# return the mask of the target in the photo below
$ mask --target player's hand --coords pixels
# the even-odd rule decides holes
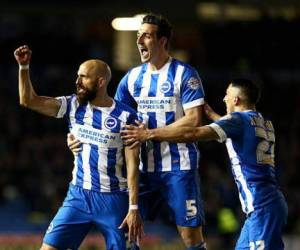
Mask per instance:
[[[122,229],[128,227],[128,240],[131,241],[139,243],[141,239],[144,235],[144,231],[143,222],[139,212],[139,210],[129,210],[126,217],[125,218],[122,223],[119,227],[119,229]]]
[[[69,148],[75,156],[81,151],[82,151],[82,143],[77,139],[76,139],[74,135],[70,133],[68,133],[67,138],[67,144]]]
[[[123,129],[121,131],[121,137],[125,145],[129,145],[130,148],[132,148],[136,146],[139,142],[144,142],[147,140],[148,136],[148,130],[145,125],[141,122],[139,121],[135,121],[137,125],[138,126],[130,125],[125,125]]]
[[[15,58],[19,65],[28,65],[30,63],[31,59],[32,52],[27,45],[22,45],[24,46],[21,46],[14,51],[14,54]]]
[[[203,107],[204,112],[207,118],[213,121],[218,120],[220,117],[221,116],[217,114],[208,104],[208,103],[205,102],[205,103]]]

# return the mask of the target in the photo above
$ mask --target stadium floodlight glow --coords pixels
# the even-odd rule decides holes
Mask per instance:
[[[142,18],[145,16],[143,15],[136,15],[133,17],[118,17],[113,19],[111,24],[114,29],[120,31],[137,31],[139,28],[141,24]]]

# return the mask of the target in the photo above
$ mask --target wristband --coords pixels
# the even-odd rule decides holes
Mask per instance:
[[[129,210],[138,210],[138,205],[134,204],[136,205],[129,205]]]
[[[19,65],[19,70],[28,70],[29,68],[29,64],[25,64],[27,65]]]

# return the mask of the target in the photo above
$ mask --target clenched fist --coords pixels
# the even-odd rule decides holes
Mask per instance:
[[[15,58],[19,65],[28,65],[30,63],[32,52],[27,45],[23,45],[25,46],[21,46],[14,51],[14,54]]]

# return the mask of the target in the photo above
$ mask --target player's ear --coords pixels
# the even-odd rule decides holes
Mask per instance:
[[[102,87],[105,86],[106,82],[106,79],[103,77],[99,77],[98,80],[98,87]]]
[[[165,48],[167,43],[167,38],[165,37],[161,37],[159,40],[159,42],[162,46],[163,47]]]
[[[233,99],[235,105],[236,105],[240,104],[241,98],[238,96],[234,97],[234,101]]]

